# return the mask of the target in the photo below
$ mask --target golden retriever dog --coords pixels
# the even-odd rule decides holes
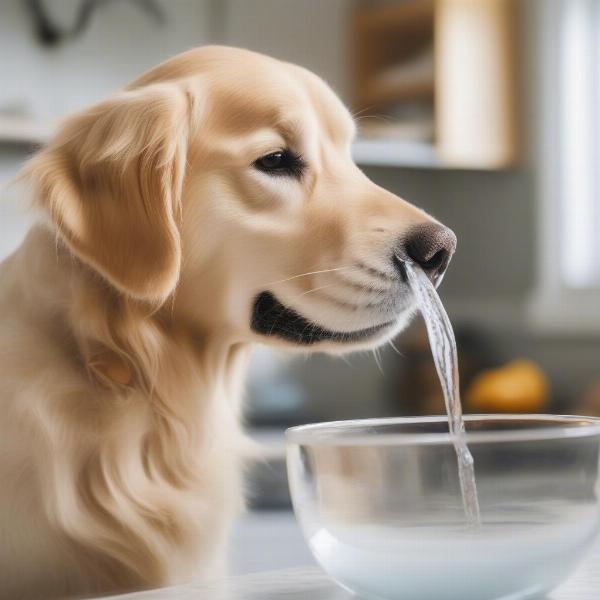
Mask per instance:
[[[23,168],[41,217],[18,250],[0,266],[0,595],[3,599],[64,597],[114,593],[215,577],[223,572],[227,536],[234,518],[243,507],[242,466],[250,447],[241,431],[240,410],[245,372],[254,343],[267,343],[286,348],[339,352],[375,347],[399,332],[414,310],[403,272],[403,260],[414,260],[438,281],[455,247],[455,235],[422,211],[372,183],[353,163],[349,149],[356,130],[349,112],[322,79],[302,68],[245,50],[204,46],[166,61],[106,100],[67,119],[54,138]]]

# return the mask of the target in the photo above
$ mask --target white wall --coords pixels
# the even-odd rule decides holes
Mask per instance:
[[[7,189],[6,185],[18,169],[24,157],[23,153],[13,149],[0,147],[0,261],[18,246],[28,227],[31,217],[28,211],[25,199],[16,188]]]
[[[55,48],[44,48],[34,39],[31,22],[22,0],[4,0],[0,5],[0,80],[3,84],[0,88],[0,111],[4,104],[20,104],[35,116],[59,116],[104,97],[150,67],[172,55],[210,40],[210,2],[206,0],[164,0],[160,2],[167,16],[167,23],[161,27],[132,3],[125,1],[108,3],[93,14],[89,29],[80,37]],[[58,22],[66,25],[72,21],[80,0],[54,0],[43,3]]]
[[[159,0],[168,20],[162,27],[127,1],[109,3],[93,15],[89,28],[81,37],[55,48],[44,48],[33,37],[33,26],[22,0],[3,0],[0,5],[0,114],[10,108],[38,118],[59,117],[105,97],[154,65],[171,56],[192,47],[213,41],[210,32],[214,28],[215,0]],[[0,142],[0,260],[18,245],[29,225],[31,218],[22,191],[15,188],[7,188],[7,184],[27,157],[29,149]],[[55,20],[66,27],[74,18],[80,0],[54,0],[44,3]]]
[[[224,0],[222,4],[221,29],[220,35],[225,43],[265,53],[280,59],[300,64],[322,76],[344,100],[348,98],[349,72],[351,61],[349,41],[349,14],[351,0]]]

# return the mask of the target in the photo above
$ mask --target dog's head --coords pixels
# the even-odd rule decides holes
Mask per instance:
[[[372,183],[353,163],[349,150],[356,128],[346,108],[322,80],[302,68],[247,51],[220,47],[207,47],[185,53],[155,68],[117,95],[69,119],[53,142],[31,162],[29,169],[41,203],[71,251],[120,292],[140,301],[161,305],[169,299],[170,312],[193,327],[227,334],[241,341],[250,339],[331,350],[377,345],[398,331],[410,315],[413,302],[403,274],[402,259],[417,261],[437,281],[443,273],[455,248],[455,235],[422,211]]]

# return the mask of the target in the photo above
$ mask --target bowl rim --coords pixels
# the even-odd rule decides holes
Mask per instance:
[[[548,421],[550,426],[512,430],[467,432],[463,434],[439,433],[397,433],[373,435],[368,433],[352,433],[347,430],[353,427],[375,427],[387,425],[447,422],[447,415],[412,417],[401,417],[343,420],[316,423],[288,428],[285,433],[286,443],[291,444],[339,446],[400,446],[434,444],[451,444],[460,440],[469,444],[474,443],[517,442],[570,439],[586,437],[600,436],[600,417],[571,415],[527,414],[470,414],[464,416],[465,422],[482,421]]]

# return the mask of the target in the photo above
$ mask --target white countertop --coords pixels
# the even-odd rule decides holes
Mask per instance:
[[[309,567],[279,570],[235,577],[209,585],[187,585],[113,597],[113,600],[205,600],[349,600],[354,597],[340,589],[319,568]],[[595,600],[600,598],[600,542],[576,572],[568,581],[551,595],[547,600]]]

